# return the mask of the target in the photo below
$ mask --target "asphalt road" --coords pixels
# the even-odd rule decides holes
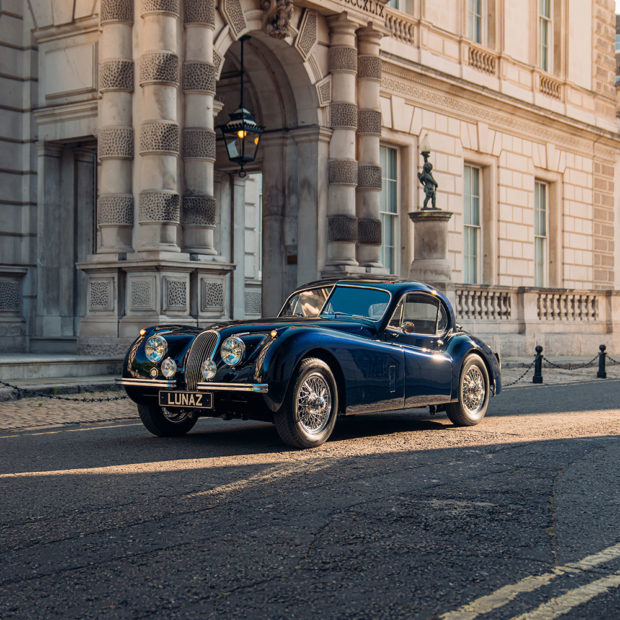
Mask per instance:
[[[487,419],[477,427],[457,430],[444,416],[429,417],[425,411],[361,416],[342,421],[329,444],[311,451],[290,451],[282,445],[271,425],[203,420],[184,439],[155,439],[136,421],[76,425],[35,431],[3,432],[0,441],[0,618],[229,618],[513,618],[619,618],[620,614],[620,380],[559,386],[530,386],[511,389],[494,399]]]

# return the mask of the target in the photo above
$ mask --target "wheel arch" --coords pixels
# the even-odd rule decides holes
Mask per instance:
[[[327,364],[332,372],[336,381],[338,393],[338,414],[346,412],[346,385],[343,371],[337,359],[332,353],[325,349],[320,348],[316,348],[308,351],[302,356],[295,368],[294,372],[297,372],[301,364],[305,359],[312,358],[319,359]]]

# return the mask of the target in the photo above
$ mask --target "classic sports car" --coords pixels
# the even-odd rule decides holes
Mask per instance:
[[[136,404],[145,427],[157,436],[177,436],[189,432],[200,415],[273,421],[283,442],[302,449],[320,445],[330,437],[338,415],[395,410],[412,407],[430,406],[432,412],[444,410],[455,425],[469,426],[480,422],[487,410],[490,395],[499,393],[501,386],[499,357],[481,340],[463,331],[456,323],[451,303],[438,291],[422,283],[369,280],[342,280],[311,283],[294,291],[285,302],[277,318],[232,322],[203,329],[168,324],[143,329],[127,353],[121,383]]]

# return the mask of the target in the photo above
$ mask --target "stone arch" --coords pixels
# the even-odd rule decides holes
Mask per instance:
[[[248,171],[261,172],[263,181],[262,206],[262,312],[267,315],[277,312],[285,294],[301,280],[315,279],[320,271],[317,264],[319,237],[326,234],[321,228],[319,189],[320,166],[326,167],[326,160],[320,160],[318,150],[320,127],[327,125],[327,107],[320,100],[317,84],[324,79],[318,59],[313,56],[319,40],[309,45],[307,33],[300,47],[300,33],[293,27],[291,36],[281,39],[270,37],[262,29],[262,11],[248,10],[240,14],[235,12],[235,20],[221,26],[214,39],[214,61],[217,79],[215,97],[221,109],[215,121],[216,126],[225,122],[239,104],[240,37],[247,34],[251,37],[245,44],[245,79],[244,100],[256,118],[265,128],[257,159]],[[223,147],[220,143],[215,166],[220,182],[232,179],[232,189],[225,194],[231,202],[232,225],[237,227],[241,209],[238,179],[224,175],[236,173],[236,168],[229,165]],[[243,289],[243,269],[236,260],[237,270],[233,277],[233,299],[248,297],[248,291]],[[308,22],[307,12],[296,8],[295,23],[299,26]],[[229,3],[221,3],[220,12],[230,9]],[[299,232],[303,231],[303,244],[298,243]],[[244,310],[237,305],[236,311],[240,317]],[[226,217],[226,206],[221,217]]]

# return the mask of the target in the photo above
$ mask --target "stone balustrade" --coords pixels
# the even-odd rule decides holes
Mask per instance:
[[[496,75],[498,63],[497,60],[497,54],[489,50],[479,47],[473,45],[469,45],[468,54],[468,64],[478,70],[494,75]]]
[[[543,74],[539,74],[539,88],[540,92],[549,96],[557,99],[561,99],[561,89],[562,83],[558,80],[548,75]]]
[[[589,322],[598,321],[600,316],[600,294],[593,293],[573,292],[541,292],[537,296],[537,316],[540,321],[554,321]]]
[[[468,288],[457,288],[455,291],[455,310],[459,320],[477,320],[492,321],[511,320],[513,317],[512,291],[489,288],[466,287]]]
[[[414,39],[415,31],[418,21],[417,19],[398,10],[386,6],[385,15],[385,26],[391,36],[404,42],[414,44]]]

